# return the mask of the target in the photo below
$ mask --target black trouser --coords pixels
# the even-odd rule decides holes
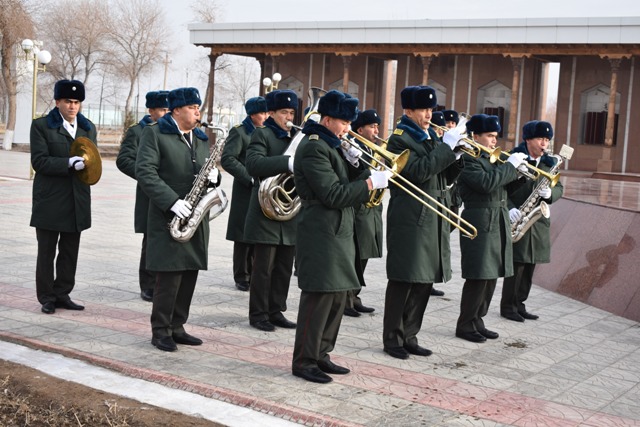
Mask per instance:
[[[533,276],[536,264],[520,263],[514,262],[514,275],[503,280],[502,297],[500,306],[501,314],[518,313],[526,312],[526,308],[524,303],[527,299],[531,289]]]
[[[147,234],[144,232],[142,241],[141,254],[139,266],[139,283],[141,291],[149,290],[153,290],[155,286],[156,280],[156,275],[152,272],[146,269],[146,262],[147,240]]]
[[[362,291],[362,287],[355,290],[347,291],[347,296],[346,307],[350,308],[354,308],[356,306],[363,306],[361,299],[358,294]],[[361,259],[361,264],[363,275],[369,259]]]
[[[60,232],[36,228],[38,247],[36,270],[36,289],[38,301],[42,304],[49,302],[66,301],[70,299],[69,294],[74,289],[80,238],[81,232]],[[56,259],[56,247],[59,253]],[[55,261],[55,275],[54,272],[54,259]]]
[[[292,271],[295,246],[254,244],[254,260],[251,279],[249,317],[250,323],[267,320],[280,313],[286,311],[286,303]]]
[[[340,326],[346,301],[346,291],[333,293],[311,292],[302,291],[301,293],[292,363],[292,369],[303,369],[317,367],[318,361],[328,362],[330,358],[328,354],[334,349]]]
[[[421,328],[423,318],[430,296],[433,283],[413,283],[389,281],[386,289],[384,313],[383,328],[383,342],[384,348],[394,348],[406,346],[414,346],[418,344],[417,335]]]
[[[250,244],[242,242],[234,242],[233,255],[233,274],[235,283],[250,282],[253,259],[253,244]]]
[[[480,332],[486,329],[482,318],[487,314],[496,285],[498,279],[478,280],[467,279],[464,284],[460,304],[460,315],[457,322],[456,332],[461,333]]]
[[[188,270],[187,271],[167,272],[160,272],[156,273],[156,285],[154,289],[153,304],[151,316],[151,323],[153,336],[157,337],[170,336],[174,333],[180,333],[184,332],[184,325],[187,321],[199,270]]]

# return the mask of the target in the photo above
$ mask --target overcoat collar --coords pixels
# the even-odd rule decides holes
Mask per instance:
[[[47,125],[50,129],[54,129],[59,128],[63,126],[63,119],[58,107],[54,107],[47,116]],[[78,126],[82,129],[88,132],[92,129],[91,123],[85,116],[78,112],[77,117]]]
[[[270,117],[265,120],[264,125],[266,127],[270,128],[278,139],[282,139],[286,137],[289,137],[289,132],[286,131],[281,128],[275,121],[272,117]]]
[[[243,121],[242,123],[244,126],[247,133],[247,134],[251,135],[255,129],[255,126],[252,121],[250,116],[247,116]]]
[[[340,146],[341,142],[339,138],[332,132],[324,126],[313,121],[307,121],[302,131],[306,135],[317,134],[332,148],[336,148]]]
[[[180,137],[182,136],[181,133],[172,117],[171,118],[171,113],[167,113],[157,121],[161,133],[166,134],[174,134]],[[196,137],[204,141],[208,141],[208,136],[199,128],[197,127],[192,130]]]
[[[544,164],[549,167],[553,167],[558,159],[548,155],[546,153],[542,155],[540,162]],[[523,153],[527,154],[528,157],[530,155],[529,154],[526,142],[522,142],[521,144],[516,147],[512,150],[512,153]]]
[[[150,116],[151,115],[146,115],[140,120],[139,125],[143,128],[147,125],[153,122],[153,121]]]
[[[420,142],[430,139],[429,134],[422,129],[412,120],[405,115],[401,117],[400,123],[396,127],[403,130],[409,134],[415,141]]]

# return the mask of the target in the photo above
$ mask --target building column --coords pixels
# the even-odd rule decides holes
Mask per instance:
[[[525,54],[508,54],[511,58],[513,69],[513,73],[511,93],[508,130],[507,131],[507,140],[504,147],[510,149],[518,143],[515,141],[516,131],[518,125],[517,120],[518,101],[520,90],[520,77],[523,67]]]
[[[206,97],[207,103],[206,107],[207,111],[207,123],[212,124],[213,122],[214,89],[215,79],[215,65],[217,58],[221,56],[221,54],[212,52],[209,56],[210,62],[210,68],[207,89]],[[217,134],[210,129],[206,127],[205,131],[207,135],[214,144],[215,142],[215,135]]]
[[[352,60],[354,55],[351,53],[341,53],[338,55],[342,56],[343,64],[343,91],[344,93],[348,93],[349,76],[350,66]]]
[[[422,82],[421,84],[424,86],[428,85],[429,66],[433,59],[435,55],[431,54],[421,54],[421,60],[423,69]]]
[[[611,67],[611,76],[610,91],[605,136],[605,140],[604,142],[606,147],[613,147],[613,140],[615,120],[615,113],[618,77],[618,73],[620,66],[621,58],[609,59],[609,60]]]

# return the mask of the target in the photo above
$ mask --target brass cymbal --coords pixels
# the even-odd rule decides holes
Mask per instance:
[[[83,157],[85,166],[85,168],[79,171],[76,171],[76,175],[81,182],[89,185],[93,185],[97,183],[101,177],[102,171],[102,163],[100,155],[96,145],[89,138],[82,136],[75,138],[70,149],[70,155]]]

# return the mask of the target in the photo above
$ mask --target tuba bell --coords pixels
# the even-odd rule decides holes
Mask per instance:
[[[260,184],[258,194],[259,203],[264,214],[267,218],[277,221],[287,221],[296,216],[301,207],[301,201],[295,190],[293,175],[288,172],[263,179]],[[300,126],[294,126],[298,129],[302,129],[309,118],[317,113],[320,98],[327,92],[321,88],[311,87],[308,93],[310,104],[309,111]],[[294,156],[297,147],[305,135],[299,131],[294,137],[287,148],[282,155]]]

